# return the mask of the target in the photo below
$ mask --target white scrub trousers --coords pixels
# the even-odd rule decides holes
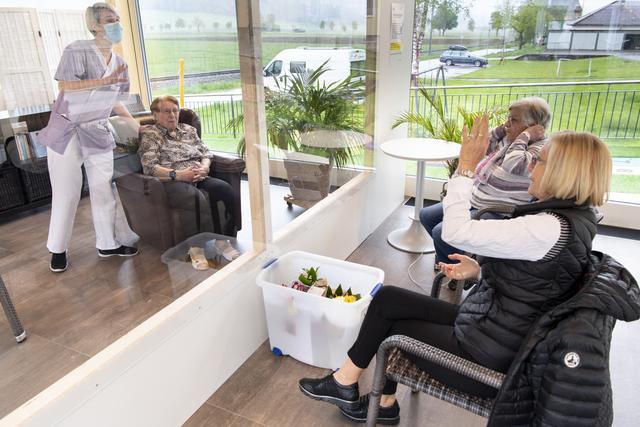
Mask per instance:
[[[51,216],[47,246],[48,250],[53,253],[62,253],[68,250],[73,228],[76,211],[81,196],[82,178],[81,166],[84,164],[89,186],[92,217],[96,236],[96,248],[103,250],[115,249],[123,245],[131,246],[139,237],[128,226],[124,212],[115,187],[112,182],[113,170],[113,155],[112,151],[90,155],[83,159],[77,137],[74,136],[62,156],[51,149],[47,149],[49,171],[52,189],[52,201]]]

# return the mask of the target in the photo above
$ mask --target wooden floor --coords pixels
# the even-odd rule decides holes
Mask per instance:
[[[161,252],[143,242],[139,242],[140,254],[131,258],[98,258],[95,246],[95,240],[88,198],[83,198],[78,209],[70,248],[68,253],[69,269],[60,275],[49,271],[50,256],[45,246],[47,237],[50,212],[48,207],[24,213],[10,221],[0,224],[0,274],[6,284],[20,319],[28,334],[28,340],[17,345],[4,315],[0,315],[0,418],[28,400],[211,275],[216,270],[196,271],[187,263],[177,262],[166,265],[160,261]],[[296,206],[288,209],[283,199],[289,188],[272,185],[272,216],[275,230],[282,227],[304,211]],[[238,241],[243,248],[251,248],[251,225],[246,181],[242,181],[244,229],[238,234]]]
[[[298,379],[305,377],[322,377],[331,371],[309,366],[286,356],[278,358],[272,354],[267,340],[228,381],[224,383],[186,423],[185,427],[210,426],[265,426],[274,427],[323,426],[330,427],[355,425],[343,417],[335,406],[306,398],[298,389]],[[388,233],[407,224],[407,217],[412,214],[413,208],[403,205],[377,229],[347,260],[378,267],[385,271],[385,283],[428,294],[432,278],[433,254],[423,256],[412,268],[412,276],[422,281],[420,287],[411,282],[407,274],[407,267],[419,256],[398,251],[390,247],[386,241]],[[619,321],[615,329],[611,352],[611,372],[614,395],[614,426],[636,426],[639,413],[636,398],[640,390],[640,375],[636,366],[640,360],[640,322],[629,324]],[[420,393],[413,394],[401,385],[398,389],[398,398],[401,409],[401,426],[473,427],[486,425],[486,419],[462,410],[450,404]],[[640,266],[637,261],[640,245],[636,231],[634,240],[616,237],[598,236],[594,244],[596,249],[609,253],[629,268],[636,278],[640,278]],[[372,362],[360,381],[361,394],[369,391],[375,362]],[[441,297],[450,300],[453,296],[451,291],[443,289]]]
[[[69,270],[63,274],[52,274],[48,269],[49,255],[45,247],[49,214],[46,208],[27,214],[0,225],[0,272],[7,285],[29,337],[23,344],[16,344],[4,316],[0,320],[0,417],[26,401],[193,287],[212,272],[195,272],[186,264],[166,265],[160,262],[160,252],[142,242],[140,255],[129,259],[115,258],[101,259],[97,257],[88,199],[83,199],[77,215],[71,249]],[[348,425],[334,406],[306,399],[297,389],[297,380],[303,376],[320,377],[329,371],[308,366],[289,357],[274,357],[266,341],[252,356],[187,422],[186,426],[335,426]],[[407,274],[407,268],[418,256],[391,249],[385,240],[390,231],[405,225],[413,209],[405,206],[400,208],[351,255],[349,260],[382,268],[386,274],[385,282],[418,291],[429,292],[433,255],[424,255],[412,269],[423,283],[419,287],[411,282]],[[617,426],[635,425],[638,414],[635,398],[640,390],[640,371],[635,368],[640,354],[640,332],[636,325],[619,322],[615,329],[612,350],[612,377],[614,381],[614,401]],[[453,406],[422,395],[412,395],[401,387],[398,392],[403,426],[482,426],[486,421]],[[611,254],[632,270],[635,277],[640,277],[640,266],[635,265],[640,247],[639,241],[617,237],[597,236],[596,246]],[[287,188],[272,188],[272,213],[275,230],[303,212],[298,208],[287,209],[281,199]],[[250,221],[246,217],[240,241],[250,241]],[[369,391],[371,366],[361,381],[361,391]],[[448,291],[443,291],[443,298],[452,297]]]

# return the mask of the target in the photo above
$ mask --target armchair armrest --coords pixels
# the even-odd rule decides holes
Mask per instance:
[[[210,152],[211,164],[211,169],[210,176],[220,179],[230,184],[234,192],[234,198],[233,202],[234,210],[234,223],[237,231],[242,228],[241,201],[241,175],[245,168],[245,161],[239,158],[234,157],[231,155],[222,155],[218,153],[214,154]]]
[[[245,170],[246,164],[244,160],[239,158],[233,157],[230,155],[224,155],[216,153],[210,156],[212,165],[211,169],[219,172],[223,174],[227,173],[234,174],[240,174]]]

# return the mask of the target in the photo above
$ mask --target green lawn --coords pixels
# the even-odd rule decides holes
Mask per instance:
[[[235,80],[230,80],[193,84],[185,85],[185,94],[203,94],[242,88],[239,79],[233,79]],[[154,91],[155,96],[155,92],[165,94],[177,96],[179,95],[179,90],[178,86],[162,88]]]
[[[538,80],[553,81],[560,79],[570,79],[574,81],[632,79],[638,79],[640,75],[640,62],[613,57],[604,57],[600,58],[561,61],[560,74],[556,74],[558,61],[530,61],[506,60],[501,64],[496,64],[489,67],[485,67],[460,77],[449,83],[458,82],[468,83],[477,80],[500,80],[499,83],[527,82]],[[591,76],[588,75],[590,60],[591,62]]]
[[[448,95],[454,97],[450,101],[450,112],[461,106],[470,111],[494,105],[505,107],[511,102],[523,96],[539,95],[547,99],[554,113],[553,131],[561,129],[587,130],[598,134],[608,145],[614,157],[640,157],[640,133],[638,120],[640,108],[640,85],[634,84],[617,85],[609,88],[605,85],[579,85],[532,88],[481,88],[476,85],[558,81],[593,81],[640,78],[640,63],[613,57],[591,59],[591,76],[588,75],[589,59],[561,62],[560,75],[556,77],[557,61],[521,61],[509,60],[470,73],[453,80],[447,80],[447,86],[466,85],[470,88],[447,90]],[[164,39],[147,39],[146,44],[151,76],[176,75],[178,57],[186,58],[186,73],[238,68],[237,42],[227,41],[190,40],[168,38]],[[229,103],[198,108],[205,132],[204,139],[211,147],[222,151],[235,152],[239,135],[234,138],[226,133],[225,124],[242,110],[241,102],[236,102],[232,111]],[[239,80],[189,85],[185,93],[192,94],[220,91],[239,87]],[[636,192],[640,185],[640,177],[624,175],[615,175],[612,182],[612,192]],[[265,64],[282,49],[296,47],[299,43],[265,42],[263,46],[263,55]],[[445,169],[428,167],[426,175],[442,178],[446,177]],[[179,94],[176,86],[162,89],[163,93]],[[535,47],[508,54],[530,53]],[[408,164],[407,173],[415,169],[415,165]],[[444,45],[435,45],[434,49],[447,47]]]
[[[178,75],[179,59],[185,58],[185,74],[212,71],[235,69],[239,68],[238,42],[230,41],[192,40],[181,39],[145,39],[145,45],[150,77],[174,76]],[[263,59],[265,64],[279,52],[283,49],[297,47],[300,43],[281,43],[263,43]]]
[[[512,57],[532,53],[539,53],[545,50],[543,48],[535,46],[527,45],[522,48],[523,49],[509,50],[504,52],[500,52],[492,54],[485,56],[488,58],[493,58]],[[508,45],[504,48],[513,48],[516,46]]]
[[[483,88],[477,86],[482,85],[548,81],[557,80],[556,73],[557,62],[551,61],[522,61],[508,60],[503,64],[481,69],[447,82],[447,87],[462,85],[469,87],[454,89],[447,89],[448,107],[453,112],[460,108],[470,111],[474,111],[496,107],[506,108],[512,101],[525,96],[540,96],[546,99],[550,106],[553,114],[551,131],[568,129],[593,132],[607,142],[614,157],[640,157],[640,84],[594,85],[596,84],[562,86],[496,87]],[[583,82],[622,79],[635,79],[640,77],[640,62],[610,57],[608,58],[593,58],[591,66],[591,77],[587,77],[589,59],[567,61],[563,61],[561,68],[561,75],[571,75],[570,79]],[[443,94],[440,88],[437,93]]]
[[[212,71],[239,69],[239,58],[238,45],[236,41],[218,41],[203,39],[190,39],[182,37],[178,38],[151,38],[145,39],[145,47],[150,77],[178,76],[179,58],[185,58],[185,74]],[[262,47],[263,64],[265,65],[278,53],[283,49],[299,47],[302,43],[285,41],[280,42],[264,41]],[[364,48],[364,45],[354,44],[353,48]],[[311,47],[313,44],[305,43]],[[326,42],[321,46],[327,46]]]

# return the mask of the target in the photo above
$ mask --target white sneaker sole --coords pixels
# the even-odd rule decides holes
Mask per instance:
[[[66,266],[62,269],[56,269],[50,266],[50,270],[55,273],[60,273],[66,271],[68,267],[68,265]]]
[[[99,252],[98,251],[98,256],[102,258],[107,258],[115,256],[124,257],[131,257],[135,256],[140,252],[137,252],[133,254],[103,254]]]

